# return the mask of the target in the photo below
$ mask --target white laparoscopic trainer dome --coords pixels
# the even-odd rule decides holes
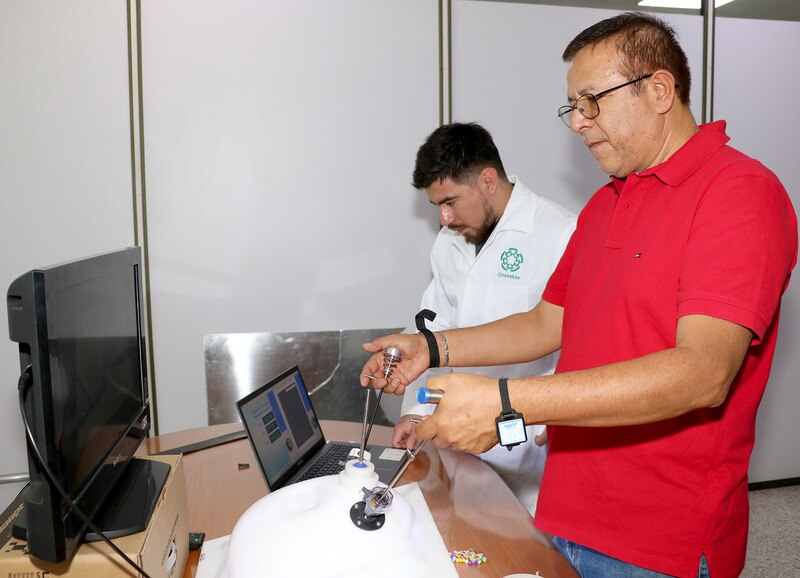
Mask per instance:
[[[439,534],[427,524],[398,492],[393,490],[393,500],[380,527],[373,530],[360,529],[351,519],[351,508],[365,498],[362,488],[372,489],[379,484],[372,463],[350,460],[342,473],[293,484],[269,494],[252,505],[238,521],[231,536],[228,554],[228,577],[232,578],[313,576],[317,578],[375,578],[440,577],[456,574]]]

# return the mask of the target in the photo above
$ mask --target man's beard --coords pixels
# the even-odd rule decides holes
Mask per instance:
[[[492,218],[491,214],[487,211],[484,215],[484,221],[476,228],[474,233],[464,232],[462,233],[467,243],[475,245],[480,245],[484,244],[496,226],[497,221]]]

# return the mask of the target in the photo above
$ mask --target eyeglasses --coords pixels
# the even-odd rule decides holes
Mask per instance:
[[[586,94],[579,97],[576,101],[574,105],[564,105],[558,109],[558,116],[568,128],[571,128],[572,111],[577,110],[585,119],[594,119],[600,114],[600,110],[598,100],[602,97],[612,92],[624,87],[638,82],[651,77],[654,73],[649,73],[633,80],[624,83],[595,94]]]

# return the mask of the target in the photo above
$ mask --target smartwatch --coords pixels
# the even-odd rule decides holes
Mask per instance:
[[[507,378],[499,378],[499,386],[502,408],[500,415],[496,419],[496,424],[500,445],[506,447],[510,452],[513,447],[518,445],[527,441],[527,433],[524,421],[523,415],[515,411],[511,406],[508,391]]]

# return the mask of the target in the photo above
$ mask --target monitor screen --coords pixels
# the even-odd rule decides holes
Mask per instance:
[[[238,406],[244,423],[253,439],[253,445],[262,464],[265,464],[265,474],[271,486],[276,486],[280,480],[297,470],[299,460],[308,456],[311,451],[325,443],[324,437],[298,368],[296,366],[240,400]]]
[[[142,407],[142,369],[139,364],[140,337],[135,301],[136,271],[132,269],[110,271],[55,291],[48,307],[49,340],[56,449],[62,456],[67,484],[78,491],[128,428],[132,419]]]

